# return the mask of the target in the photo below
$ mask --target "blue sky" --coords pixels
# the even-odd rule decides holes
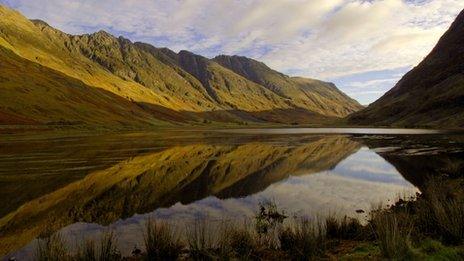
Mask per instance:
[[[378,98],[395,84],[403,74],[419,63],[430,51],[457,15],[464,7],[464,1],[458,0],[273,0],[75,0],[0,0],[4,4],[19,10],[29,18],[44,20],[54,27],[71,34],[89,33],[103,29],[115,35],[121,35],[134,41],[144,41],[159,47],[168,47],[176,51],[186,49],[208,57],[213,57],[218,54],[243,55],[263,61],[272,68],[294,76],[310,77],[334,82],[342,90],[363,104],[368,104]]]

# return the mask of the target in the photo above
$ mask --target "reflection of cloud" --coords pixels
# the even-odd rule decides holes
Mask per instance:
[[[369,210],[373,204],[381,202],[393,202],[400,195],[409,195],[414,193],[418,190],[403,179],[401,175],[389,164],[378,155],[364,147],[338,164],[333,170],[295,177],[291,177],[285,180],[275,183],[258,193],[241,198],[231,198],[223,200],[211,196],[186,205],[178,203],[168,208],[160,208],[148,214],[136,215],[124,220],[119,220],[110,226],[118,236],[121,248],[125,253],[129,253],[133,246],[130,242],[141,244],[143,238],[141,230],[147,219],[152,218],[164,220],[180,224],[184,228],[185,221],[192,221],[199,217],[218,220],[231,219],[240,220],[245,217],[251,217],[258,208],[258,204],[265,200],[274,199],[277,205],[288,213],[297,213],[301,215],[320,216],[331,214],[347,215],[365,219],[365,214],[361,215],[355,214],[357,209]],[[78,223],[67,227],[62,230],[69,238],[95,237],[107,228],[99,225]],[[19,257],[32,249],[30,244]]]
[[[382,183],[405,185],[409,184],[398,172],[395,167],[390,164],[377,154],[364,147],[354,154],[350,156],[339,164],[336,167],[333,172],[338,175],[355,179],[367,180]]]
[[[159,209],[149,214],[135,216],[126,220],[117,222],[111,226],[115,231],[122,242],[142,242],[140,230],[146,220],[150,217],[180,224],[184,221],[191,221],[198,217],[206,217],[217,220],[231,219],[240,220],[246,216],[252,216],[257,209],[260,202],[266,199],[274,199],[278,205],[288,213],[297,213],[301,215],[306,215],[323,217],[328,214],[348,215],[363,218],[354,212],[358,209],[369,210],[373,204],[381,202],[393,202],[399,195],[416,193],[417,189],[411,186],[373,182],[339,176],[331,172],[322,173],[300,177],[292,177],[287,181],[275,184],[260,193],[240,199],[231,199],[221,200],[214,197],[210,197],[187,205],[177,204],[169,208]],[[74,235],[83,233],[96,234],[100,233],[105,227],[96,230],[94,224],[89,227],[79,224],[65,228],[65,231],[74,231]],[[129,252],[132,247],[122,243],[122,248]]]

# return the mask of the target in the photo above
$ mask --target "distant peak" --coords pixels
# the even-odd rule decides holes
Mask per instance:
[[[195,55],[195,54],[187,50],[180,50],[178,54],[180,55],[184,54],[182,55]]]
[[[221,54],[212,59],[219,62],[221,62],[219,63],[226,61],[230,62],[231,61],[242,63],[246,63],[251,64],[258,65],[267,69],[270,69],[266,64],[257,60],[245,56],[233,55],[227,55]]]
[[[32,19],[30,20],[33,24],[37,25],[50,27],[50,25],[44,21],[39,19]]]
[[[229,59],[240,60],[245,61],[243,60],[258,62],[257,60],[244,56],[236,55],[228,55],[222,54],[215,57],[213,58],[216,59]]]
[[[131,44],[132,43],[131,40],[128,39],[122,36],[119,36],[118,39],[121,43],[127,44]]]
[[[115,38],[114,36],[107,32],[103,30],[99,30],[99,31],[92,34],[90,35],[96,36],[108,38]]]
[[[179,51],[178,55],[181,56],[188,57],[192,57],[196,59],[209,60],[209,59],[205,57],[194,53],[186,50],[183,50]]]

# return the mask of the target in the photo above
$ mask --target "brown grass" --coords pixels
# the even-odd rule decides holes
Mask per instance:
[[[144,238],[144,242],[147,260],[176,260],[181,254],[184,246],[179,237],[175,232],[171,226],[166,223],[158,222],[152,220],[148,220],[145,229]]]

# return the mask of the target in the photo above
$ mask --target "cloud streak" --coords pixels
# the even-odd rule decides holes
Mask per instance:
[[[414,66],[429,52],[456,16],[464,7],[464,2],[460,0],[376,0],[372,1],[356,0],[159,0],[107,0],[103,1],[83,0],[0,0],[0,3],[6,4],[21,11],[30,18],[39,18],[68,33],[79,34],[105,29],[114,34],[119,34],[136,41],[144,41],[159,46],[166,46],[175,50],[187,49],[210,57],[220,53],[246,55],[263,61],[275,69],[291,74],[328,80],[360,73]],[[347,86],[339,86],[343,89]]]

